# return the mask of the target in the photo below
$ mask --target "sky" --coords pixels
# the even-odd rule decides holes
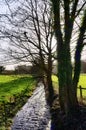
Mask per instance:
[[[7,49],[9,45],[8,43],[8,41],[0,39],[0,65],[4,65],[7,70],[13,69],[12,70],[15,69],[15,67],[19,64],[16,64],[16,63],[14,64],[14,62],[9,62],[6,59],[7,59],[7,54],[4,53],[4,52],[3,53],[1,48],[3,48],[3,49]],[[8,14],[9,13],[9,9],[8,6],[6,4],[5,0],[0,0],[0,14]],[[12,7],[16,7],[16,4],[13,3],[12,5]],[[10,0],[10,2],[12,1]],[[6,63],[5,60],[6,60]],[[16,0],[15,0],[16,1]],[[14,5],[15,5],[15,6]],[[22,64],[22,63],[21,63]]]
[[[9,12],[9,8],[8,7],[5,3],[5,0],[0,0],[0,14],[8,13]],[[15,63],[12,62],[4,64],[1,64],[1,62],[0,63],[0,65],[5,65],[6,69],[15,69],[13,68],[19,64],[12,65]],[[5,49],[9,46],[8,45],[7,41],[4,41],[0,40],[0,46],[2,46],[4,50]],[[86,47],[85,47],[83,52],[82,55],[82,60],[86,61]],[[2,61],[3,61],[3,55],[4,57],[5,59],[6,57],[4,53],[3,54],[1,50],[0,52],[0,61]],[[12,5],[12,8],[14,8],[14,10],[18,4],[16,5],[17,4],[13,4],[15,3],[15,1],[18,1],[16,0],[15,0],[14,3],[10,5]],[[11,2],[12,0],[9,1]],[[19,63],[22,64],[24,63]]]

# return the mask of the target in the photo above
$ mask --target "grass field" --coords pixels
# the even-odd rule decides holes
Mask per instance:
[[[21,91],[25,89],[27,87],[28,87],[28,91],[32,89],[33,85],[33,80],[31,76],[21,75],[14,75],[8,76],[4,75],[0,75],[0,101],[8,101],[10,96],[14,94],[17,95],[15,94],[21,93]]]
[[[8,75],[10,76],[6,75],[0,75],[0,130],[9,130],[10,128],[11,122],[12,124],[12,119],[17,111],[24,105],[27,100],[32,94],[32,93],[35,88],[36,81],[34,80],[32,76],[28,75]]]
[[[81,88],[86,88],[86,74],[82,74],[80,75],[80,79],[78,85],[78,86],[81,85],[83,87]],[[54,81],[55,88],[58,87],[58,78],[57,77],[53,75],[52,77],[53,83]],[[82,93],[83,97],[86,97],[86,90],[82,90]],[[77,89],[78,90],[77,93],[79,97],[80,95],[80,91],[81,90]]]

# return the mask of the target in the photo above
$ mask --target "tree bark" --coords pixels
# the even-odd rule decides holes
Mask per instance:
[[[48,100],[51,107],[53,103],[54,94],[54,90],[52,82],[52,60],[51,49],[49,47],[49,54],[50,54],[48,58],[48,64],[47,77],[47,78],[48,92],[49,90]]]

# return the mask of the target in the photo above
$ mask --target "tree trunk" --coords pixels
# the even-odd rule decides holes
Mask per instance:
[[[70,2],[66,0],[63,1],[64,9],[64,33],[62,32],[61,21],[61,15],[60,8],[61,10],[60,2],[62,1],[58,0],[51,0],[53,5],[54,21],[54,29],[57,42],[57,48],[58,72],[59,90],[59,100],[61,108],[61,110],[67,114],[72,114],[76,111],[78,106],[77,95],[77,86],[79,78],[80,72],[81,71],[77,71],[80,67],[80,58],[78,63],[78,65],[75,57],[75,68],[74,77],[72,80],[72,70],[70,48],[71,40],[73,29],[74,22],[78,3],[78,0],[76,0],[73,4],[73,6],[70,14]],[[86,9],[85,11],[84,18],[82,24],[81,29],[80,27],[80,32],[79,39],[77,41],[77,46],[80,45],[80,49],[83,42],[83,38],[86,28]],[[78,51],[81,55],[81,52],[78,48]],[[79,68],[78,67],[79,64]]]
[[[69,48],[68,50],[65,45],[61,50],[60,53],[58,49],[59,56],[58,63],[58,70],[59,86],[59,100],[61,108],[62,111],[68,115],[75,111],[78,105],[77,98],[77,91],[75,91],[72,81],[72,68],[70,54]],[[63,49],[63,53],[62,51]]]
[[[48,96],[48,102],[51,107],[53,103],[54,94],[54,90],[52,82],[52,53],[50,52],[52,52],[51,48],[48,48],[49,54],[48,61],[47,74],[46,73],[47,77],[47,83],[48,93],[49,91]]]
[[[77,96],[77,89],[76,92],[73,85],[72,76],[72,66],[70,54],[70,50],[69,49],[65,49],[69,51],[66,52],[66,74],[67,78],[66,76],[66,81],[67,85],[66,83],[67,87],[66,85],[67,89],[67,110],[66,111],[68,115],[69,113],[69,115],[76,112],[74,111],[76,110],[78,105]]]
[[[48,75],[47,78],[47,82],[48,90],[49,94],[48,92],[48,99],[47,97],[49,105],[52,106],[53,103],[54,91],[52,83],[51,75]]]
[[[48,66],[47,77],[47,81],[48,89],[49,93],[48,98],[50,106],[52,106],[53,102],[54,92],[53,84],[52,83],[52,60],[51,55],[50,56],[49,54],[48,62]],[[51,50],[50,49],[50,54],[51,54]]]

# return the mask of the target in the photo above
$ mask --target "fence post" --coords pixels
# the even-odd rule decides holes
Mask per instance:
[[[82,89],[81,85],[79,86],[80,92],[80,98],[82,101],[83,98],[82,93]]]

